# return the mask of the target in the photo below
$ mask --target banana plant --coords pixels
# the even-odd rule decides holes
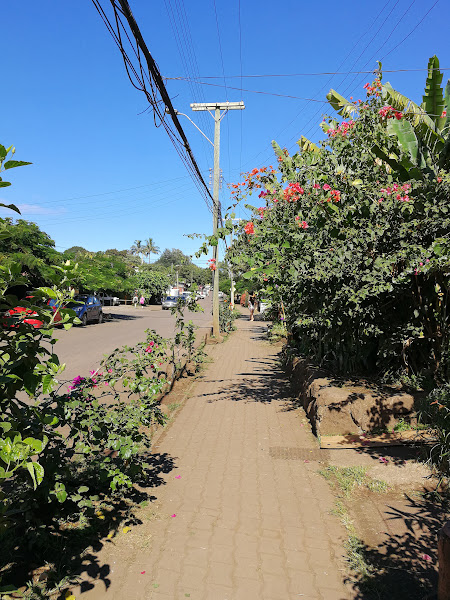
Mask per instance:
[[[320,152],[320,150],[317,145],[316,145],[307,138],[306,137],[302,135],[300,139],[297,143],[302,151],[307,151],[305,152],[311,151],[316,153]]]
[[[353,103],[349,101],[332,88],[326,96],[328,101],[337,113],[345,118],[358,114],[359,111],[357,106]]]

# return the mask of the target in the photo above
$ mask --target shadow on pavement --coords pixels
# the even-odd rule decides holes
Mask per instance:
[[[437,534],[449,516],[449,502],[438,495],[425,492],[424,496],[416,498],[407,496],[405,501],[384,507],[384,518],[389,524],[390,532],[385,534],[383,542],[375,547],[370,547],[365,544],[360,544],[359,553],[372,569],[372,574],[368,577],[349,578],[347,583],[352,583],[358,600],[415,600],[434,599],[437,588],[438,571],[437,566]]]
[[[106,322],[118,321],[125,320],[135,320],[144,318],[147,315],[143,314],[138,314],[134,315],[114,313],[104,313],[105,321]]]
[[[111,566],[100,559],[97,553],[108,544],[114,544],[115,537],[122,533],[123,527],[143,524],[136,511],[142,503],[157,500],[151,493],[152,489],[166,484],[162,476],[175,469],[175,459],[168,454],[148,453],[142,457],[146,467],[142,476],[130,489],[122,489],[116,494],[104,486],[98,485],[98,473],[80,472],[80,478],[75,473],[72,484],[76,490],[81,484],[87,486],[95,496],[91,496],[92,505],[86,507],[81,514],[77,506],[68,499],[62,504],[55,501],[43,506],[35,513],[29,512],[27,521],[11,516],[8,529],[0,531],[0,569],[3,585],[23,586],[27,582],[33,581],[35,586],[45,585],[46,589],[56,589],[60,581],[75,582],[79,576],[81,583],[80,588],[82,593],[92,589],[98,582],[107,590],[111,583]],[[55,592],[51,597],[59,600],[65,598],[65,592],[59,595]]]

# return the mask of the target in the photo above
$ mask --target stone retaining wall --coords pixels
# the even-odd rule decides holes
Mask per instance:
[[[388,387],[372,387],[352,381],[338,381],[330,377],[323,371],[310,365],[305,359],[293,357],[286,360],[286,369],[290,377],[293,389],[306,412],[316,435],[335,435],[358,434],[375,430],[392,429],[397,422],[401,419],[412,423],[416,423],[415,410],[415,404],[421,394],[411,394]]]

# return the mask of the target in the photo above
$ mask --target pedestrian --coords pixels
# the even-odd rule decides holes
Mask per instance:
[[[135,308],[137,307],[138,302],[138,298],[137,291],[135,291],[133,299],[133,301],[132,301]]]
[[[145,299],[143,295],[141,295],[140,299],[140,303],[141,307],[144,307],[145,301]]]
[[[253,291],[249,293],[248,303],[248,307],[250,312],[250,316],[249,320],[254,322],[254,316],[255,304],[256,300],[254,292]]]

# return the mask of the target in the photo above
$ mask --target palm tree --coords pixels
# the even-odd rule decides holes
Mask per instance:
[[[141,259],[141,264],[143,263],[143,259],[141,255],[144,254],[144,253],[141,240],[136,240],[131,248],[131,249],[132,254],[139,256]]]
[[[148,238],[146,241],[146,245],[143,248],[143,253],[147,256],[149,257],[149,264],[151,261],[151,255],[152,253],[156,254],[160,254],[160,249],[155,244],[152,238]]]

